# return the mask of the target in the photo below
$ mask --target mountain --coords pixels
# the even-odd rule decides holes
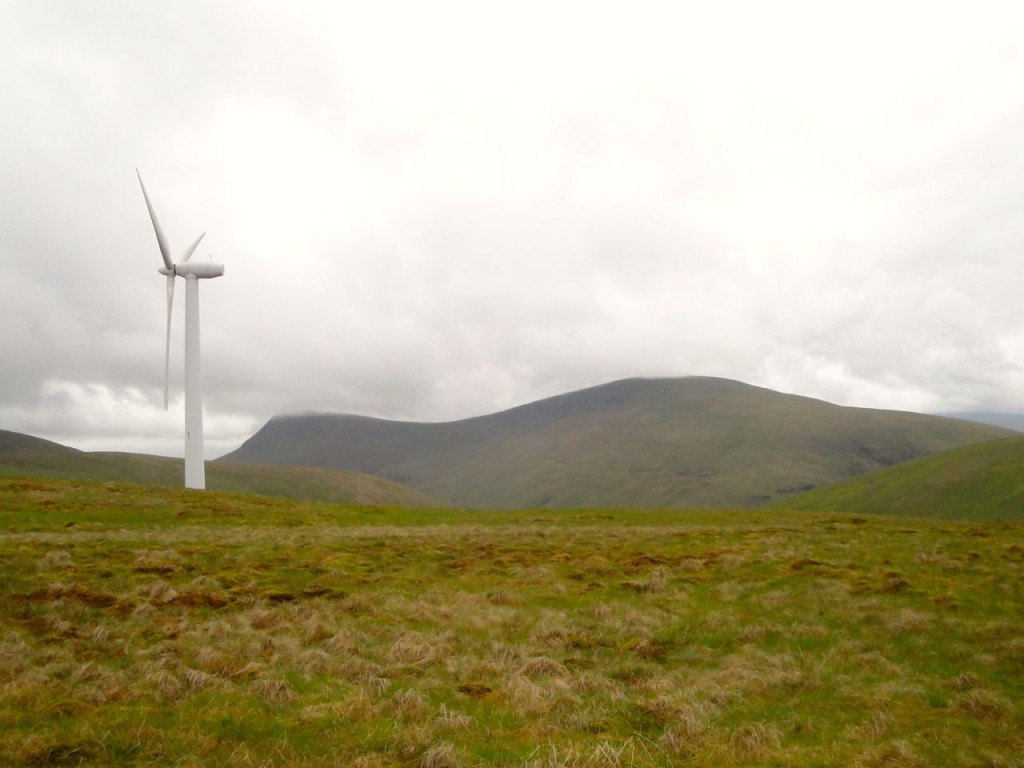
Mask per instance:
[[[964,446],[812,490],[773,505],[787,509],[936,517],[954,520],[986,521],[991,520],[1024,521],[1024,436]]]
[[[350,471],[304,467],[277,467],[218,464],[207,462],[207,485],[210,490],[252,493],[296,499],[379,506],[430,507],[439,504],[421,493],[384,479]],[[26,476],[110,482],[126,482],[180,488],[183,478],[183,463],[181,459],[113,452],[84,452],[59,444],[22,434],[0,430],[0,476]]]
[[[534,507],[657,507],[697,506],[748,507],[927,454],[1012,434],[996,427],[929,415],[845,407],[718,378],[689,377],[672,379],[627,379],[542,400],[495,414],[446,423],[399,422],[349,415],[312,414],[275,417],[237,450],[217,461],[344,468],[389,478],[453,506],[485,508]]]

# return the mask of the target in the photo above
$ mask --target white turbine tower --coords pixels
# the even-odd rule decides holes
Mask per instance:
[[[175,278],[182,277],[186,282],[185,405],[186,434],[185,445],[185,488],[205,489],[205,472],[202,403],[200,367],[200,341],[198,280],[218,277],[224,274],[224,265],[211,262],[191,262],[191,257],[206,233],[201,234],[185,252],[181,260],[175,264],[172,260],[167,242],[137,168],[137,173],[165,266],[158,271],[167,277],[167,334],[166,338],[164,404],[167,410],[169,398],[169,363],[171,320]]]

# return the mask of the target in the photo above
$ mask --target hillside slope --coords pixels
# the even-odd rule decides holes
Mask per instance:
[[[380,506],[423,507],[439,506],[437,502],[419,492],[384,479],[350,471],[303,467],[271,467],[207,462],[207,485],[210,490],[252,493],[293,499]],[[176,488],[182,485],[184,463],[181,459],[113,452],[85,452],[19,433],[0,432],[0,476],[42,477],[107,482],[127,482]]]
[[[447,423],[396,422],[349,415],[277,416],[225,460],[257,464],[318,466],[350,469],[389,478],[455,506],[490,508],[513,507],[654,507],[699,506],[746,507],[934,452],[1012,434],[996,427],[920,414],[844,407],[717,378],[692,377],[676,379],[629,379],[550,398],[495,414]]]
[[[6,457],[32,455],[53,455],[60,454],[64,455],[81,454],[79,450],[51,441],[21,433],[4,430],[0,430],[0,457]]]
[[[952,412],[939,415],[998,426],[1018,432],[1024,432],[1024,414],[1000,412]]]
[[[1024,436],[965,446],[812,490],[776,504],[787,509],[938,517],[953,520],[1024,520]]]

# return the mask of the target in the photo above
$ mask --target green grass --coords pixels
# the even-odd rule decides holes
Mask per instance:
[[[1012,438],[971,445],[881,470],[810,491],[774,505],[791,509],[898,515],[918,515],[963,521],[1024,520],[1024,438]]]
[[[783,511],[471,511],[356,507],[117,484],[6,478],[0,489],[0,765],[520,766],[926,766],[1022,765],[1024,734],[1024,526]]]

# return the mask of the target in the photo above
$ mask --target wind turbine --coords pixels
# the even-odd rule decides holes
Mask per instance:
[[[205,234],[201,234],[188,248],[178,263],[172,261],[168,244],[137,168],[137,173],[165,267],[158,271],[167,277],[167,332],[166,337],[164,402],[166,411],[169,400],[169,364],[171,319],[176,276],[184,278],[186,283],[185,354],[185,488],[205,489],[205,474],[200,359],[200,340],[198,283],[200,279],[215,278],[224,275],[224,265],[211,262],[195,262],[189,261]]]

